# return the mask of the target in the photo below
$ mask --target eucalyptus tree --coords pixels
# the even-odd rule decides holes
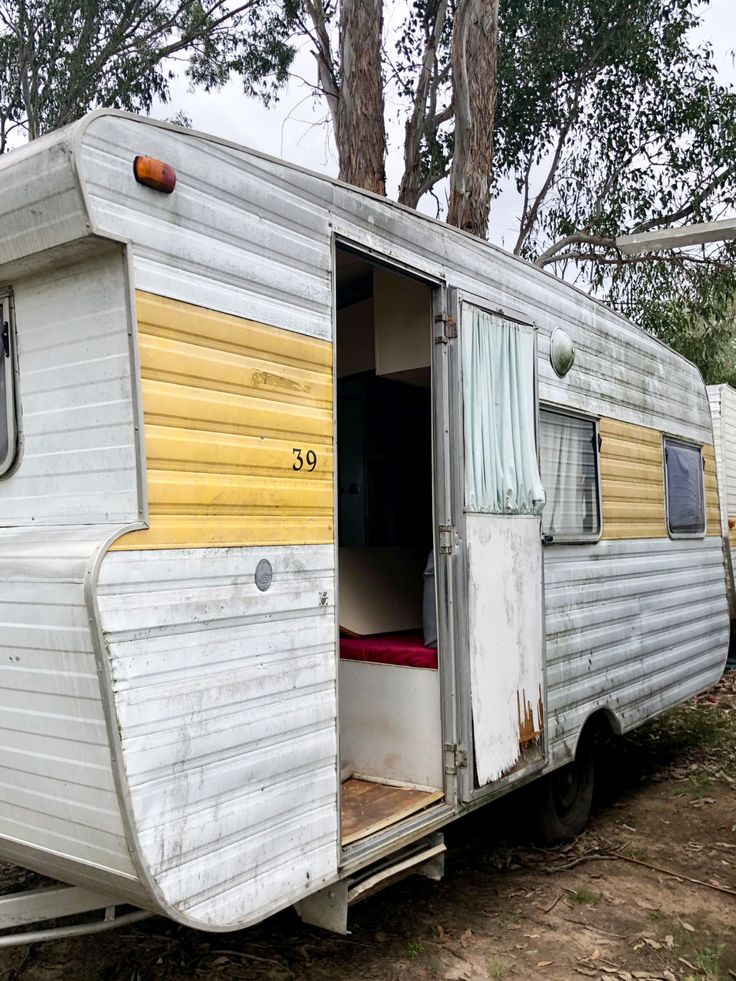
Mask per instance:
[[[690,0],[506,0],[499,57],[499,110],[497,114],[496,174],[512,176],[522,201],[514,251],[539,265],[574,278],[634,314],[645,298],[656,298],[677,288],[698,290],[704,283],[703,267],[722,280],[733,266],[729,247],[624,256],[616,249],[615,237],[674,224],[713,219],[736,204],[736,92],[719,83],[710,48],[691,45],[699,4]]]
[[[297,41],[306,38],[316,58],[317,90],[327,103],[343,180],[384,194],[388,114],[397,112],[402,119],[403,167],[397,198],[412,208],[434,194],[439,215],[483,237],[493,219],[492,198],[510,185],[518,190],[518,225],[511,244],[516,254],[590,289],[671,341],[670,321],[690,352],[706,342],[730,358],[726,334],[733,319],[729,298],[736,293],[733,247],[724,245],[627,257],[616,250],[616,236],[678,223],[713,219],[736,204],[736,92],[719,82],[711,51],[691,40],[705,3],[697,0],[410,0],[398,29],[385,30],[383,0],[81,0],[0,0],[0,153],[23,136],[33,139],[101,104],[147,112],[155,99],[168,100],[173,75],[184,72],[193,86],[215,89],[233,75],[241,77],[245,92],[270,102],[287,80]]]
[[[409,8],[405,24],[389,45],[382,36],[383,0],[301,0],[299,21],[302,32],[312,41],[320,88],[329,108],[338,156],[340,178],[378,193],[385,193],[386,133],[384,87],[393,83],[409,106],[405,127],[405,169],[398,200],[412,207],[444,177],[450,175],[450,191],[447,221],[485,237],[489,214],[491,191],[499,0],[415,0]],[[453,141],[461,150],[451,159],[444,150],[437,160],[440,170],[427,165],[434,146],[446,139],[439,127],[453,119]]]
[[[720,83],[711,50],[692,41],[705,4],[702,0],[500,0],[411,0],[401,27],[380,39],[375,29],[364,47],[346,40],[357,20],[342,18],[340,0],[302,0],[299,11],[301,29],[313,42],[320,70],[320,88],[334,107],[340,104],[350,78],[350,101],[341,118],[337,146],[342,178],[382,191],[386,129],[382,84],[403,117],[403,170],[397,198],[412,208],[434,194],[439,215],[482,236],[487,235],[491,198],[509,185],[518,191],[518,225],[509,244],[515,253],[588,289],[672,340],[664,325],[665,312],[679,303],[678,329],[689,352],[710,322],[709,344],[729,359],[723,324],[730,325],[727,297],[736,293],[733,250],[725,245],[625,257],[616,247],[616,236],[674,224],[714,219],[736,204],[736,92]],[[341,55],[358,50],[370,82],[362,91],[372,113],[351,115],[351,107],[361,103],[355,88],[355,61],[345,64]],[[362,3],[375,28],[381,23],[381,0],[342,0],[344,10]],[[370,145],[373,149],[370,180],[365,180],[350,160]],[[331,41],[339,24],[340,44]]]

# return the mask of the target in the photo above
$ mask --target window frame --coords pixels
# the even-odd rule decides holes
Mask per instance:
[[[13,296],[12,289],[0,290],[0,331],[8,324],[8,344],[9,350],[7,356],[3,351],[0,357],[0,368],[5,374],[7,430],[8,449],[5,458],[0,459],[0,480],[12,474],[18,455],[19,431],[18,420],[15,333]]]
[[[600,417],[566,407],[547,402],[540,402],[539,406],[538,433],[538,461],[541,473],[542,464],[541,451],[542,414],[546,412],[593,424],[594,472],[599,523],[596,533],[581,533],[573,535],[550,535],[544,531],[544,509],[541,514],[542,543],[545,547],[556,544],[569,545],[597,544],[601,540],[603,533],[603,518],[600,458],[601,440],[599,425]]]
[[[706,497],[703,448],[702,444],[680,437],[662,433],[662,460],[665,504],[665,524],[668,537],[673,540],[687,539],[696,540],[705,538],[707,534],[708,519]],[[668,443],[683,446],[687,448],[697,450],[700,460],[701,500],[702,504],[703,526],[702,531],[694,532],[685,532],[673,531],[670,524],[670,508],[667,453]]]

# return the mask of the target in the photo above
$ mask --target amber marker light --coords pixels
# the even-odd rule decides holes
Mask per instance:
[[[174,191],[176,184],[176,175],[174,170],[170,165],[151,157],[139,155],[135,157],[133,169],[135,178],[137,182],[156,190],[169,194]]]
[[[736,518],[732,517],[728,517],[728,526],[729,530],[733,530],[736,526]]]

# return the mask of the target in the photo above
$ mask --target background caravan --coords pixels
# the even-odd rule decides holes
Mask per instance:
[[[732,639],[736,614],[734,606],[734,553],[736,549],[736,390],[728,384],[707,386],[707,392],[711,410],[721,510],[722,533],[725,541],[724,549],[727,569],[728,592],[730,603]],[[736,652],[732,641],[729,652],[729,663],[736,663]]]
[[[443,826],[458,815],[538,776],[549,835],[573,834],[586,818],[592,786],[591,736],[600,725],[620,733],[715,682],[722,673],[730,631],[711,419],[705,389],[696,368],[600,304],[484,242],[391,203],[216,139],[116,112],[99,112],[0,159],[0,263],[4,332],[0,369],[0,651],[3,738],[0,742],[0,856],[77,886],[209,930],[235,930],[294,903],[309,921],[345,930],[347,906],[407,869],[441,874]],[[151,157],[149,186],[133,174],[136,156]]]

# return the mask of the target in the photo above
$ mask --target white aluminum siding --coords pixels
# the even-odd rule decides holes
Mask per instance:
[[[545,589],[547,644],[547,713],[552,765],[566,761],[574,751],[580,728],[595,709],[608,708],[622,730],[630,729],[665,708],[714,684],[722,673],[729,633],[721,539],[713,537],[702,540],[658,540],[602,541],[594,545],[558,545],[545,549]]]
[[[122,761],[139,852],[163,907],[175,918],[209,929],[230,929],[256,921],[312,892],[337,874],[337,779],[334,574],[332,546],[306,546],[110,552],[102,563],[98,592],[101,622],[109,652],[115,712],[121,736]],[[265,558],[273,565],[273,583],[264,593],[255,586],[256,563]]]
[[[41,253],[89,234],[82,194],[73,169],[71,143],[73,130],[68,128],[27,144],[21,148],[0,156],[0,271],[3,265],[29,255]],[[0,285],[9,285],[1,280]]]
[[[112,764],[84,587],[86,573],[95,550],[112,528],[86,527],[47,529],[36,527],[25,529],[0,528],[0,827],[0,854],[50,875],[64,875],[70,882],[82,882],[110,895],[140,896],[114,787]]]
[[[127,283],[123,250],[114,247],[99,255],[53,271],[48,271],[13,283],[22,448],[17,468],[0,483],[0,522],[13,525],[126,524],[139,518],[139,498],[130,349]]]

